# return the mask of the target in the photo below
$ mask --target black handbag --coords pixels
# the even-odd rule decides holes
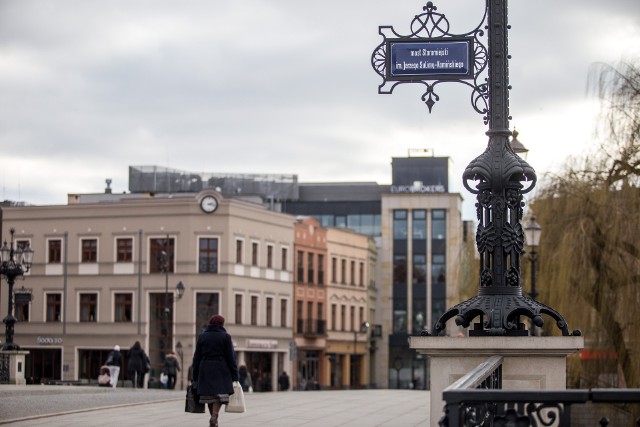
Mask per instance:
[[[187,390],[185,404],[185,412],[192,413],[205,413],[205,404],[199,402],[199,396],[195,393],[197,393],[192,387],[192,385],[188,385]]]

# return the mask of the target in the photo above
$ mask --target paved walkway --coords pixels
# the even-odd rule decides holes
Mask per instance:
[[[0,386],[0,425],[23,426],[107,426],[111,427],[138,426],[208,426],[208,415],[184,413],[184,392],[176,391],[119,389],[113,390],[95,387],[57,386]],[[221,413],[219,421],[221,427],[279,427],[298,426],[311,427],[346,426],[369,427],[408,427],[428,425],[429,392],[416,390],[352,390],[348,391],[318,391],[246,394],[247,412],[241,414]]]

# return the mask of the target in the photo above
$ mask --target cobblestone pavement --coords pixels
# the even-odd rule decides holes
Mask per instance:
[[[69,386],[7,386],[0,386],[0,425],[23,426],[118,426],[208,426],[208,415],[184,413],[184,391],[115,389]],[[220,413],[220,427],[276,427],[299,426],[310,427],[345,426],[368,427],[408,427],[428,425],[429,392],[417,390],[347,390],[343,391],[319,391],[246,394],[247,412],[240,414]]]

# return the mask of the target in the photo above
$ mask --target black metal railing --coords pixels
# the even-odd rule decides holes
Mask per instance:
[[[326,320],[308,319],[298,319],[296,326],[296,333],[307,337],[324,336],[326,333]]]
[[[612,422],[607,415],[611,412],[605,408],[590,408],[587,415],[584,404],[638,404],[640,400],[640,389],[584,389],[562,390],[502,390],[502,366],[503,358],[499,356],[492,356],[476,368],[442,391],[445,404],[445,414],[439,422],[440,426],[504,426],[508,425],[527,426],[556,426],[591,425],[596,426],[631,425],[633,419],[639,415],[633,412],[638,410],[637,406],[621,417],[625,418],[624,425],[621,421]],[[636,418],[634,425],[640,426],[640,418]]]

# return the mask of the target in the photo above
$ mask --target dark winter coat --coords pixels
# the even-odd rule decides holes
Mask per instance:
[[[137,342],[129,349],[128,356],[127,368],[128,372],[132,372],[145,373],[146,365],[147,361],[147,357],[144,351],[138,342]]]
[[[232,341],[230,336],[222,326],[216,325],[208,325],[205,331],[199,335],[197,342],[193,360],[193,377],[196,382],[197,393],[202,396],[214,396],[220,394],[233,394],[233,390],[232,381],[239,381],[238,371]]]
[[[164,370],[167,375],[172,376],[176,376],[178,371],[180,370],[179,364],[177,360],[173,355],[170,354],[166,356],[164,363]]]
[[[119,351],[115,351],[110,352],[107,361],[106,365],[111,366],[120,366],[121,364],[121,352]]]

